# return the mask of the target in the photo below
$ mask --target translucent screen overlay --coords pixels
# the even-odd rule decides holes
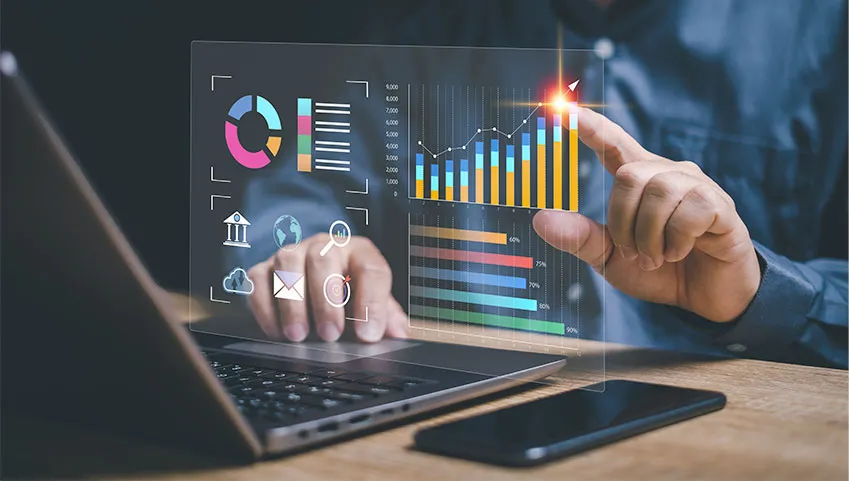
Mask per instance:
[[[419,354],[423,341],[548,354],[568,358],[567,366],[553,376],[586,385],[604,379],[604,283],[577,259],[548,245],[537,231],[568,236],[556,222],[533,222],[540,209],[579,213],[600,219],[604,214],[580,209],[586,196],[603,196],[603,170],[592,152],[578,142],[578,105],[603,106],[602,61],[590,51],[342,45],[196,42],[192,43],[190,289],[198,304],[191,330],[233,337],[232,350],[332,362],[369,358],[496,376],[504,376],[504,366],[479,363],[480,351],[445,348],[445,356]],[[353,333],[389,314],[382,307],[391,294],[402,307],[409,340],[363,345]],[[300,315],[310,318],[311,332],[303,344],[290,342],[282,335],[284,318]],[[339,342],[325,343],[317,335],[316,325],[327,313],[344,318],[345,331]],[[257,321],[251,308],[261,298],[269,302],[277,332]],[[363,253],[363,245],[370,243],[385,261],[378,262]],[[391,269],[391,281],[380,277],[381,262]]]

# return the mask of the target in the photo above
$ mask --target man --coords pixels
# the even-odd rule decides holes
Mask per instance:
[[[609,109],[611,120],[584,108],[580,113],[580,137],[605,163],[587,164],[584,192],[602,192],[602,176],[607,175],[606,204],[601,195],[582,197],[581,214],[541,210],[534,218],[533,227],[549,244],[581,259],[594,271],[584,295],[598,296],[604,279],[612,287],[604,303],[607,340],[672,349],[842,367],[847,365],[846,165],[847,149],[846,5],[843,1],[711,2],[695,0],[670,3],[651,1],[613,2],[472,2],[456,5],[428,3],[394,23],[403,32],[374,39],[379,42],[554,47],[560,21],[565,47],[593,49],[604,61],[605,103],[629,108]],[[277,251],[248,271],[251,279],[261,279],[249,301],[257,321],[271,337],[301,341],[313,327],[325,341],[337,340],[345,327],[344,313],[323,303],[281,302],[272,297],[267,279],[274,268],[307,273],[309,295],[321,300],[321,271],[348,272],[360,281],[353,306],[369,305],[370,323],[354,323],[357,336],[366,341],[405,334],[407,315],[392,295],[391,244],[378,236],[352,239],[351,245],[329,257],[319,255],[328,235],[315,235],[294,251]],[[293,179],[263,177],[248,187],[247,204],[256,210],[265,205]],[[385,211],[393,208],[387,191],[376,191]],[[445,31],[457,32],[458,38],[445,37]]]

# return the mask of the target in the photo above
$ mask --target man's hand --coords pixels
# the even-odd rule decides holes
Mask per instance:
[[[345,316],[366,320],[366,306],[368,310],[367,322],[350,321],[359,339],[369,342],[379,341],[385,334],[394,337],[406,337],[407,316],[391,293],[392,273],[386,260],[371,241],[362,237],[352,237],[347,246],[331,248],[324,257],[319,254],[331,238],[326,234],[319,234],[306,239],[293,251],[279,250],[267,260],[256,265],[249,270],[248,274],[255,284],[255,289],[250,298],[250,305],[256,319],[266,334],[275,339],[285,338],[297,342],[304,340],[310,329],[310,319],[321,338],[327,341],[336,341],[346,327]],[[274,269],[302,273],[306,276],[305,301],[274,298],[272,291],[272,277]],[[345,308],[332,307],[324,298],[324,281],[329,274],[338,274],[350,276],[352,295]]]
[[[602,225],[577,213],[541,211],[534,218],[534,229],[552,246],[575,255],[604,275],[609,283],[626,294],[643,300],[681,307],[713,321],[722,322],[732,321],[742,314],[753,298],[760,284],[760,268],[753,244],[730,196],[691,162],[675,162],[646,151],[618,125],[588,109],[580,109],[579,134],[581,141],[594,150],[614,179],[608,206],[607,225]]]

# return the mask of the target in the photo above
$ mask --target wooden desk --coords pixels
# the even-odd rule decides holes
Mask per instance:
[[[196,453],[181,452],[115,436],[62,426],[52,438],[72,441],[60,451],[50,451],[48,459],[54,470],[44,471],[44,449],[34,443],[48,427],[42,422],[23,440],[4,439],[4,461],[15,458],[21,472],[35,469],[38,477],[65,475],[139,479],[224,480],[263,480],[392,479],[415,480],[475,479],[594,480],[627,479],[641,480],[692,479],[846,480],[849,433],[847,426],[847,371],[843,371],[746,360],[720,360],[643,350],[621,349],[606,352],[607,379],[621,378],[717,390],[727,393],[728,403],[724,410],[668,427],[534,469],[507,469],[411,451],[413,433],[417,428],[510,405],[567,389],[567,383],[542,387],[395,428],[288,457],[245,466],[226,466]]]

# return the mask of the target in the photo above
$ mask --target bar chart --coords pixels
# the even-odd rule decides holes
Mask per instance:
[[[542,102],[530,97],[519,101],[511,99],[487,99],[488,89],[482,88],[483,98],[468,96],[474,106],[464,105],[465,97],[452,95],[451,106],[445,107],[438,94],[424,88],[417,92],[413,89],[411,105],[421,105],[422,128],[411,136],[414,167],[407,170],[415,177],[408,184],[415,187],[409,197],[420,200],[458,202],[521,208],[545,208],[578,211],[578,123],[577,103],[574,92],[568,102]],[[444,133],[435,135],[426,126],[435,122]],[[446,117],[451,119],[452,126],[440,125]],[[430,104],[438,112],[427,111]],[[428,125],[428,116],[434,117]]]
[[[553,311],[551,301],[557,302],[557,293],[549,293],[546,282],[551,270],[562,270],[559,258],[549,259],[541,255],[534,256],[535,247],[527,242],[532,240],[525,226],[518,227],[511,225],[488,230],[485,226],[447,226],[455,223],[455,219],[439,215],[414,214],[409,216],[409,314],[414,318],[435,320],[456,327],[460,325],[491,327],[562,336],[578,332]]]

